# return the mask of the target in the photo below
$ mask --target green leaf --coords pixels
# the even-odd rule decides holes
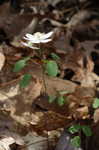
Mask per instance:
[[[54,61],[51,60],[47,62],[45,66],[45,69],[49,76],[53,76],[53,77],[57,76],[57,75],[59,72],[57,63]]]
[[[94,110],[95,109],[99,107],[99,98],[95,98],[92,106],[93,106]]]
[[[86,125],[84,125],[83,127],[82,125],[82,130],[85,135],[85,136],[90,137],[88,136],[92,136],[92,131],[90,127]]]
[[[57,101],[59,106],[63,106],[65,104],[65,100],[63,96],[59,96],[57,99]]]
[[[29,57],[27,57],[23,59],[18,61],[18,62],[15,63],[14,67],[13,72],[18,72],[26,66],[26,62],[31,58]]]
[[[57,54],[53,53],[51,53],[51,57],[55,60],[59,60],[60,58]]]
[[[56,96],[49,96],[48,100],[49,102],[50,103],[54,102],[56,98]]]
[[[20,82],[20,87],[23,88],[24,88],[29,85],[30,81],[31,81],[32,75],[30,74],[25,74]]]
[[[81,145],[81,140],[80,136],[75,136],[75,137],[71,139],[71,144],[75,147],[79,148]]]
[[[81,128],[81,126],[79,125],[73,125],[68,129],[71,134],[73,134],[79,132],[79,131]]]

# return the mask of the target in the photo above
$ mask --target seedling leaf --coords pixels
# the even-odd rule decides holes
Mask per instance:
[[[57,101],[59,106],[63,106],[65,104],[65,100],[63,96],[59,96],[57,99]]]
[[[55,60],[59,60],[60,58],[57,54],[53,53],[51,53],[51,57]]]
[[[57,96],[49,96],[48,99],[49,103],[51,103],[55,101],[56,97]]]
[[[71,134],[73,134],[79,132],[79,131],[81,128],[81,126],[79,125],[73,125],[68,129]]]
[[[81,145],[81,140],[80,136],[75,136],[75,137],[71,139],[71,144],[75,147],[79,148]]]
[[[86,125],[84,125],[83,127],[82,125],[82,130],[85,135],[86,136],[88,136],[86,137],[92,136],[92,132],[90,127]]]

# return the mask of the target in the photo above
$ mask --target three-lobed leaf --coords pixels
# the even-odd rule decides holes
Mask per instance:
[[[29,85],[30,81],[31,81],[32,75],[30,74],[25,74],[20,82],[20,87],[23,88],[24,88]]]
[[[57,75],[59,72],[58,66],[56,62],[51,60],[49,62],[48,60],[45,66],[45,70],[49,76],[53,76],[53,77],[57,76]]]
[[[23,59],[16,62],[14,66],[13,72],[18,72],[22,70],[20,69],[23,69],[26,65],[26,63],[30,58],[31,57],[27,57]]]

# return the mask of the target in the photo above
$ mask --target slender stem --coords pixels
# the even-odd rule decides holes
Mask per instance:
[[[44,67],[42,65],[42,77],[44,85],[44,93],[46,94],[47,93],[47,89],[45,77],[44,72]]]
[[[48,93],[47,92],[46,82],[45,77],[44,68],[42,64],[41,63],[42,71],[42,78],[44,85],[44,94]],[[41,49],[41,45],[39,44],[40,51],[39,55],[40,53],[40,58],[44,57],[43,56],[43,49]],[[50,149],[49,141],[48,130],[47,132],[47,137],[48,149]],[[45,113],[45,115],[46,115],[46,114]]]
[[[42,71],[42,77],[44,85],[44,95],[47,91],[46,83],[44,73],[44,68],[42,64],[41,63]],[[39,44],[39,50],[40,60],[43,56],[43,49],[41,48],[41,44]]]

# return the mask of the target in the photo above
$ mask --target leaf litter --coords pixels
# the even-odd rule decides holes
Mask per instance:
[[[3,119],[0,119],[0,121],[3,127],[0,126],[0,134],[5,131],[5,137],[0,139],[0,147],[7,150],[13,150],[13,144],[21,145],[17,141],[23,138],[27,149],[32,149],[36,150],[41,147],[39,140],[43,141],[42,144],[42,149],[49,149],[48,145],[48,136],[54,129],[56,132],[61,128],[67,128],[75,122],[88,122],[93,128],[93,130],[97,129],[99,119],[98,114],[98,109],[97,107],[93,114],[93,103],[95,98],[99,96],[98,90],[99,78],[99,54],[98,50],[99,46],[99,34],[98,30],[99,22],[97,18],[97,10],[91,10],[94,6],[95,2],[91,2],[87,4],[87,0],[76,3],[76,1],[66,1],[62,0],[50,1],[44,1],[32,2],[26,0],[23,2],[20,1],[20,7],[16,9],[10,5],[10,2],[4,2],[0,7],[0,45],[1,43],[0,52],[0,113]],[[46,49],[40,59],[38,50],[31,50],[33,49],[20,45],[23,38],[27,33],[32,34],[36,32],[43,32],[45,33],[53,31],[53,36],[52,43],[46,43],[43,48]],[[31,73],[31,83],[25,88],[19,88],[19,82],[25,74],[27,74]],[[25,63],[28,65],[23,64],[19,72],[13,72],[13,67],[16,62],[22,60],[27,57],[31,58]],[[47,65],[47,73],[42,74],[43,70],[42,66],[43,62],[42,60],[48,60]],[[56,100],[51,103],[48,102],[48,97],[51,96],[58,97],[58,101]],[[13,126],[10,130],[8,124],[8,131],[4,128],[9,121]],[[92,147],[99,137],[97,134],[92,137],[94,139]],[[56,55],[59,59],[53,60],[52,53]],[[66,91],[63,95],[59,95],[61,91]],[[50,67],[54,65],[54,69],[53,73]],[[38,136],[32,134],[31,130],[37,134]],[[35,139],[37,139],[37,145],[35,148]],[[53,74],[53,77],[49,77],[48,74]],[[17,140],[15,137],[19,135]],[[26,140],[30,140],[28,144]],[[60,136],[61,130],[58,133]],[[62,140],[60,145],[63,145]],[[55,141],[54,146],[55,148],[56,143]],[[95,146],[93,150],[96,150]],[[77,12],[77,7],[79,8]],[[69,150],[69,147],[66,148]],[[30,144],[30,146],[26,145]],[[83,143],[82,147],[84,147]]]

